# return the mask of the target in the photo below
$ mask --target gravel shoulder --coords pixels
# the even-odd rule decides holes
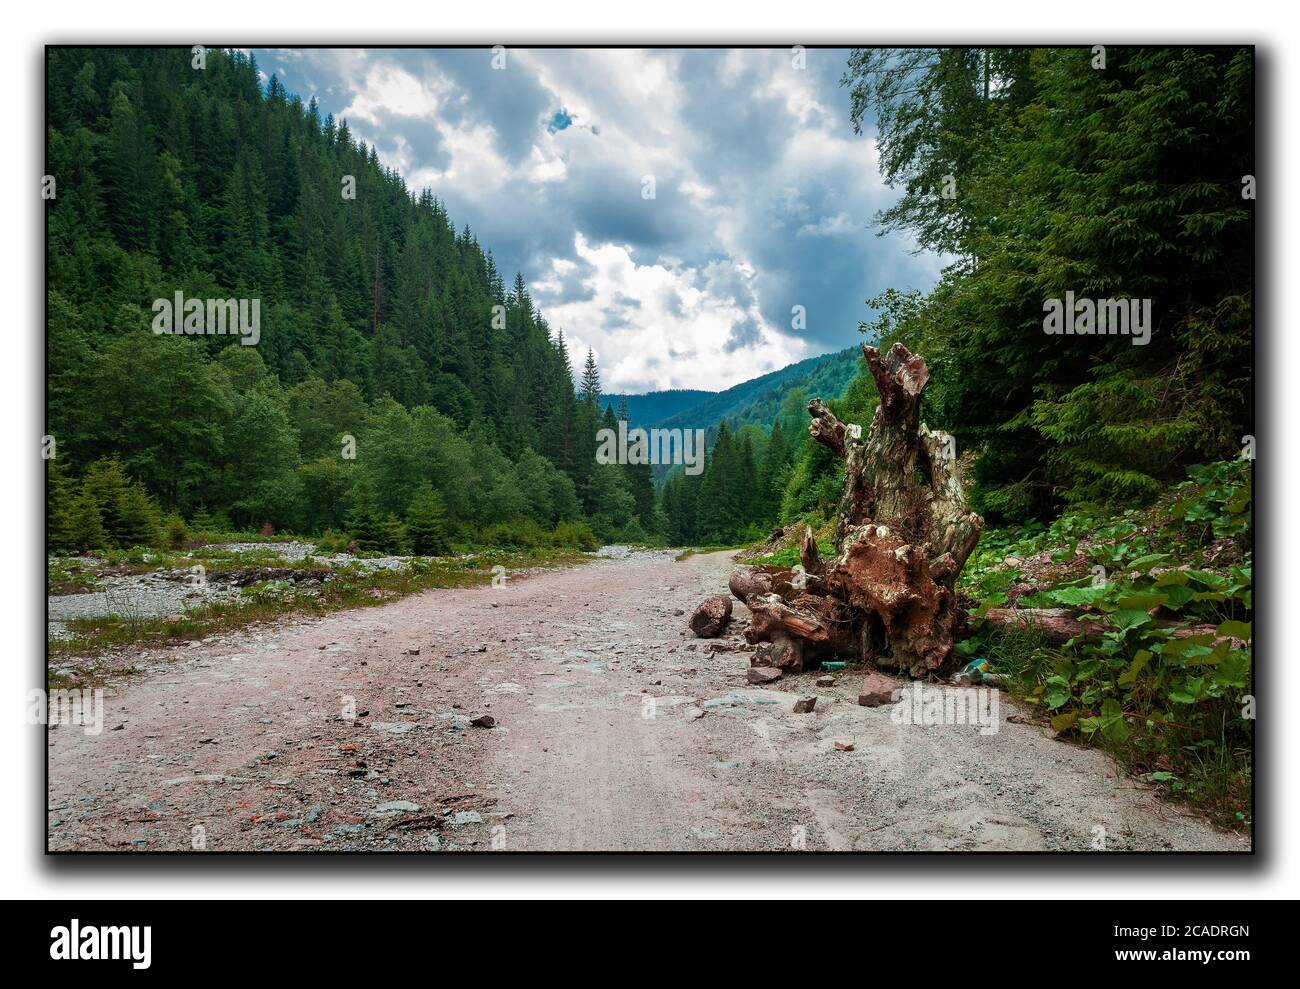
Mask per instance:
[[[859,674],[840,672],[830,686],[818,686],[815,672],[759,689],[745,684],[749,655],[738,633],[749,617],[741,605],[724,640],[695,640],[686,630],[686,615],[705,596],[725,589],[732,554],[715,552],[678,561],[669,552],[636,551],[486,587],[429,591],[385,605],[218,637],[149,658],[139,675],[108,683],[100,734],[65,724],[48,730],[50,850],[363,851],[527,851],[1052,850],[1249,851],[1249,838],[1221,833],[1158,798],[1096,751],[1057,742],[1001,698],[985,724],[925,724],[919,708],[857,706]],[[811,714],[793,714],[796,697],[819,697]]]

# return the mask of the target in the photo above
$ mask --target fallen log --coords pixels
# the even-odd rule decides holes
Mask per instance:
[[[1112,628],[1105,615],[1098,614],[1088,621],[1082,620],[1085,614],[1065,608],[994,608],[985,613],[983,621],[1011,629],[1024,629],[1036,631],[1050,644],[1060,645],[1074,638],[1096,638]],[[1211,645],[1215,646],[1226,640],[1234,649],[1246,646],[1246,642],[1238,638],[1217,635],[1215,625],[1180,626],[1172,622],[1162,621],[1157,623],[1162,628],[1169,629],[1170,639],[1177,639],[1205,635],[1212,636]]]
[[[984,621],[1013,629],[1017,628],[1037,631],[1049,643],[1060,644],[1077,637],[1099,637],[1105,628],[1101,622],[1082,622],[1074,611],[1064,608],[995,608],[985,612]]]
[[[792,597],[804,590],[804,576],[789,568],[766,566],[734,570],[729,579],[729,590],[737,599],[746,604],[751,596],[763,596],[774,594],[784,597]]]

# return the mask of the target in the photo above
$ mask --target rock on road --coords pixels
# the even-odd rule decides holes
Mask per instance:
[[[142,672],[107,684],[103,731],[95,735],[67,725],[49,729],[49,850],[370,851],[754,851],[1037,850],[1248,851],[1249,839],[1217,832],[1117,772],[1105,754],[1052,740],[1001,696],[994,731],[971,724],[902,724],[891,706],[864,708],[855,703],[862,675],[843,671],[826,687],[814,672],[758,688],[746,684],[749,655],[736,631],[749,617],[740,604],[723,640],[696,640],[685,629],[692,607],[725,588],[732,554],[713,553],[676,561],[671,551],[638,551],[509,581],[502,587],[427,591],[390,604],[219,636],[142,661]],[[811,714],[792,713],[798,697],[818,696]],[[471,723],[490,714],[491,728]]]

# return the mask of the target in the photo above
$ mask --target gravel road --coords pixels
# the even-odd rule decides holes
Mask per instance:
[[[866,708],[855,703],[861,676],[843,671],[822,687],[815,672],[760,688],[745,684],[749,656],[738,633],[749,617],[741,605],[726,639],[696,640],[686,632],[686,617],[702,597],[725,590],[731,554],[699,555],[677,562],[672,553],[643,551],[607,556],[582,566],[507,580],[504,587],[428,591],[391,604],[223,636],[186,648],[140,655],[141,672],[107,685],[101,733],[64,724],[48,730],[50,850],[541,851],[1040,850],[1247,851],[1249,838],[1218,833],[1117,772],[1105,755],[1054,740],[998,694],[988,699],[977,724],[927,715],[971,693],[947,686],[894,706]],[[817,696],[812,714],[793,713],[796,698]]]

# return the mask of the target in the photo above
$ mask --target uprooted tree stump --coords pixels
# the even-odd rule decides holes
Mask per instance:
[[[917,677],[946,672],[953,662],[955,636],[961,616],[953,585],[980,535],[982,519],[970,511],[957,473],[951,436],[932,432],[919,421],[919,403],[930,373],[923,359],[896,343],[884,357],[870,345],[862,349],[881,399],[865,438],[859,426],[842,423],[819,398],[809,403],[810,435],[845,460],[845,481],[836,524],[836,556],[827,562],[820,558],[812,532],[805,527],[800,544],[800,569],[758,568],[732,574],[731,591],[747,604],[754,617],[745,637],[761,645],[753,662],[798,672],[807,660],[835,656],[861,659]]]

